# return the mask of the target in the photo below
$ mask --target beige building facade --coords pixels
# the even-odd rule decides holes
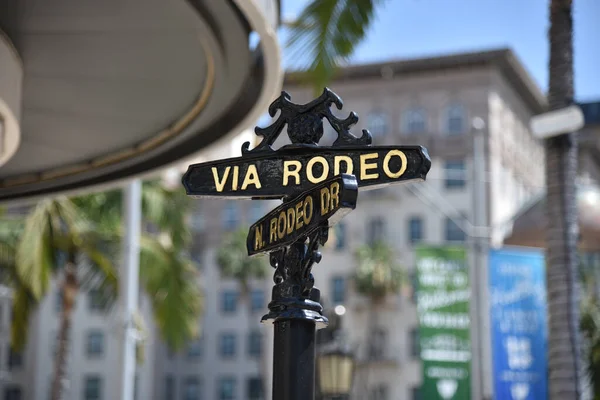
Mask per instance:
[[[485,121],[484,185],[487,208],[486,220],[492,246],[499,245],[512,215],[543,188],[543,149],[528,131],[528,118],[544,109],[543,97],[511,50],[502,50],[454,55],[343,68],[329,87],[344,100],[344,108],[335,114],[345,117],[352,110],[361,117],[353,132],[358,135],[361,129],[370,129],[374,145],[421,144],[427,148],[432,160],[432,166],[426,182],[394,186],[360,193],[357,208],[334,229],[323,251],[323,261],[312,269],[326,309],[330,312],[336,305],[343,305],[342,329],[355,350],[358,361],[353,399],[389,400],[417,399],[422,373],[419,359],[417,310],[412,290],[408,287],[374,312],[368,301],[353,290],[352,277],[356,264],[353,253],[360,245],[382,239],[394,248],[398,263],[414,276],[414,249],[416,245],[470,244],[470,237],[476,230],[473,224],[474,181],[472,118],[479,117]],[[220,278],[214,255],[226,233],[254,222],[275,206],[278,202],[211,200],[198,200],[190,221],[195,239],[192,255],[201,267],[200,281],[205,293],[205,313],[202,338],[178,354],[173,354],[161,344],[154,330],[148,339],[147,363],[139,369],[139,399],[228,400],[249,400],[270,399],[273,328],[258,322],[267,309],[273,279],[253,283],[249,301],[242,303],[236,282]],[[24,399],[46,400],[41,394],[49,383],[52,329],[52,301],[50,297],[39,316],[32,344],[26,353],[21,375],[13,368],[5,387],[13,382],[34,391]],[[74,324],[77,328],[71,363],[71,399],[92,399],[83,397],[86,371],[92,371],[92,361],[85,357],[83,341],[89,329],[103,328],[106,348],[112,351],[110,325],[89,314],[82,302]],[[301,87],[293,75],[289,75],[284,85],[294,103],[308,102],[313,98],[312,91]],[[484,398],[491,398],[490,353],[484,353],[481,367]],[[110,382],[113,365],[107,354],[95,374],[101,374],[105,383]],[[205,160],[237,155],[243,139],[222,153],[209,155]],[[481,332],[488,332],[484,292],[478,321]],[[482,272],[476,285],[487,288],[486,265],[476,265]],[[330,144],[333,139],[332,130],[328,128],[322,144]],[[481,347],[489,349],[489,336],[483,334]],[[2,329],[1,343],[6,343],[8,330]],[[100,399],[115,399],[106,390]],[[7,369],[3,353],[1,373]],[[36,357],[48,359],[41,365]]]

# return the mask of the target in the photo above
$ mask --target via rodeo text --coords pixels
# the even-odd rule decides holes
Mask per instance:
[[[254,155],[192,165],[185,174],[183,181],[189,195],[195,197],[211,196],[245,198],[281,198],[295,195],[306,191],[332,177],[342,174],[355,175],[359,187],[369,189],[402,181],[421,179],[426,175],[429,165],[428,154],[422,146],[378,147],[316,147],[306,146],[298,147],[291,145],[271,153],[267,152]]]

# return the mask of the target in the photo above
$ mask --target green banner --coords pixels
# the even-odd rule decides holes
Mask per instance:
[[[419,247],[416,252],[416,262],[418,282],[417,287],[417,303],[419,322],[419,332],[420,352],[423,368],[423,382],[420,398],[430,400],[470,400],[471,355],[469,303],[470,291],[466,250],[461,247]]]

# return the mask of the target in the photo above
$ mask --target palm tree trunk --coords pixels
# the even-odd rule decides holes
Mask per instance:
[[[51,400],[62,400],[64,388],[64,382],[66,378],[67,356],[70,339],[69,337],[71,328],[73,309],[76,295],[78,291],[78,284],[77,280],[74,254],[70,254],[68,261],[65,267],[65,278],[62,287],[62,300],[63,306],[61,316],[60,327],[57,342],[58,348],[55,357],[55,366],[52,387]]]
[[[577,269],[577,212],[576,208],[577,142],[575,134],[571,133],[546,140],[547,223],[547,242],[546,246],[549,326],[548,348],[549,352],[549,398],[553,400],[575,400],[580,398],[581,361],[580,350]],[[572,104],[574,97],[573,77],[572,10],[572,0],[550,0],[550,24],[549,104],[552,111]]]

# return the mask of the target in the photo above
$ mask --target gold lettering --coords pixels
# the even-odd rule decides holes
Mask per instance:
[[[374,169],[378,168],[376,163],[367,163],[367,160],[377,159],[378,155],[377,153],[370,153],[366,154],[360,154],[360,180],[376,179],[379,177],[379,173],[367,173],[368,170]]]
[[[291,206],[287,211],[287,235],[291,234],[294,230],[295,215],[293,206],[292,208]]]
[[[308,195],[304,201],[303,210],[303,221],[305,225],[309,224],[312,218],[313,214],[313,201],[312,196]]]
[[[339,205],[339,183],[334,181],[331,185],[330,189],[331,199],[331,211],[335,210]]]
[[[257,189],[260,189],[262,185],[261,184],[258,174],[256,166],[253,164],[249,166],[247,171],[242,185],[241,190],[245,190],[250,184],[254,184]]]
[[[303,225],[303,219],[302,221],[303,213],[302,208],[303,202],[301,201],[297,203],[295,207],[296,221],[296,229],[298,229],[302,227]]]
[[[278,238],[282,240],[285,235],[286,231],[286,215],[285,211],[282,211],[279,216],[278,218],[277,227]]]
[[[262,224],[260,224],[255,227],[255,239],[254,250],[260,250],[263,246],[263,237],[262,231],[263,233],[263,228]]]
[[[289,181],[290,176],[295,178],[295,184],[298,185],[300,184],[300,177],[299,173],[301,169],[301,161],[284,161],[283,168],[284,168],[283,175],[283,186],[287,186]],[[292,171],[291,167],[295,167]]]
[[[329,210],[330,195],[329,190],[327,187],[321,189],[321,215],[325,215]]]
[[[277,218],[272,218],[270,221],[270,225],[269,242],[272,243],[275,241],[277,241]]]
[[[222,192],[224,188],[231,167],[229,166],[225,168],[225,169],[222,180],[219,183],[218,171],[216,167],[212,167],[211,169],[213,174],[214,181],[217,192]]]
[[[239,170],[239,166],[234,166],[233,169],[233,176],[232,189],[233,191],[237,191],[238,185]]]
[[[334,159],[334,176],[336,176],[340,174],[340,172],[341,162],[345,162],[346,166],[346,174],[352,174],[353,170],[353,163],[352,159],[348,156],[341,155],[343,156],[335,156]]]
[[[398,150],[390,150],[386,155],[383,162],[383,169],[385,173],[388,177],[393,179],[398,178],[403,175],[406,170],[407,166],[407,160],[406,156],[402,151]],[[398,156],[401,161],[401,167],[396,173],[392,173],[389,166],[390,161],[392,156]]]
[[[306,170],[307,177],[310,182],[315,184],[324,181],[327,177],[329,173],[329,166],[325,158],[321,156],[317,156],[310,159],[307,165],[307,172]],[[321,163],[323,169],[322,173],[320,177],[316,178],[313,173],[313,167],[316,162]]]

